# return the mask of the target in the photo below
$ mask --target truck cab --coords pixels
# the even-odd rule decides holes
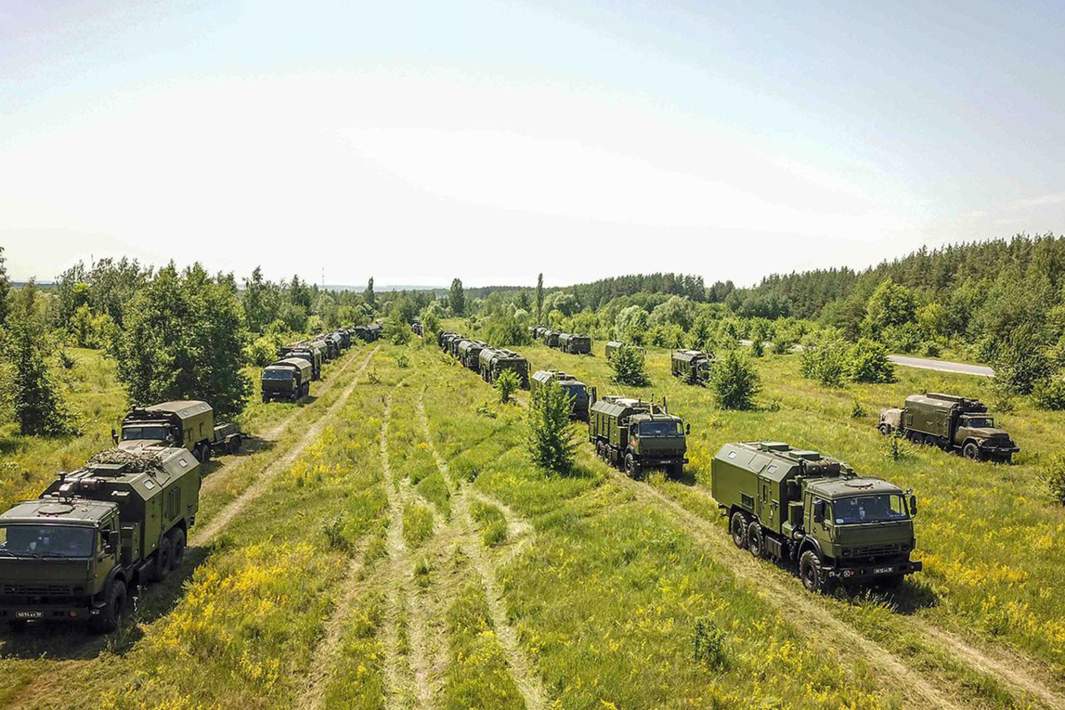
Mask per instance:
[[[589,426],[589,440],[595,445],[597,454],[607,462],[626,471],[632,477],[639,477],[645,468],[662,468],[671,475],[680,476],[686,460],[686,436],[691,430],[680,417],[669,414],[666,406],[631,398],[616,396],[597,397],[593,388],[588,418]]]

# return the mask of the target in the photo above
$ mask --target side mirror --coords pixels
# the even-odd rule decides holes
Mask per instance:
[[[819,500],[814,503],[813,510],[813,519],[815,523],[822,523],[825,518],[825,503],[823,500]]]
[[[691,428],[690,423],[687,423],[686,426],[685,431],[686,435],[689,435],[691,432]]]
[[[119,438],[115,428],[113,426],[111,429],[111,438],[115,446],[117,446],[119,442]]]
[[[912,517],[916,516],[918,511],[917,499],[915,495],[911,495],[909,499],[909,504],[911,518]]]

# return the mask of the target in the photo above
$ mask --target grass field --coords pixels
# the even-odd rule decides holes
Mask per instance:
[[[3,636],[0,703],[18,707],[659,707],[1039,707],[1065,703],[1065,634],[1055,580],[1065,516],[1042,492],[1039,463],[1061,447],[1060,417],[1020,407],[999,419],[1024,448],[1013,466],[973,463],[945,453],[906,446],[897,462],[874,427],[876,411],[924,388],[985,396],[981,379],[900,368],[898,383],[828,391],[798,377],[796,356],[768,356],[757,362],[765,386],[755,412],[721,412],[706,389],[684,385],[669,377],[667,351],[648,351],[652,387],[627,393],[662,396],[692,424],[690,463],[685,479],[631,481],[594,458],[582,437],[577,468],[571,476],[546,476],[530,464],[523,450],[523,404],[498,405],[491,388],[432,346],[360,346],[333,365],[316,401],[303,405],[255,405],[247,424],[272,434],[257,450],[221,461],[205,482],[200,520],[184,573],[148,590],[124,631],[102,640],[72,629]],[[780,439],[840,456],[861,471],[914,487],[920,499],[917,554],[926,565],[896,596],[820,597],[806,593],[791,573],[733,548],[708,491],[709,458],[724,441]],[[616,392],[598,344],[596,357],[569,356],[537,345],[520,349],[536,367],[560,366],[607,393]],[[106,403],[120,395],[101,382],[93,397]],[[852,417],[856,400],[866,414]]]

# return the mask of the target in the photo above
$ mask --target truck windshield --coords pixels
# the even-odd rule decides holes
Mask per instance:
[[[166,440],[169,435],[168,427],[164,425],[127,425],[122,428],[122,440],[139,440],[162,441]]]
[[[681,426],[679,421],[667,420],[661,420],[657,421],[644,421],[639,423],[638,430],[638,436],[643,437],[662,437],[675,436],[681,433]]]
[[[873,494],[875,495],[855,496],[839,499],[832,502],[832,517],[835,523],[840,525],[904,520],[909,518],[907,513],[903,496],[898,494]]]
[[[561,386],[569,395],[577,399],[585,398],[586,394],[585,386],[578,384],[567,384],[563,383]]]
[[[292,378],[292,371],[285,369],[265,369],[262,373],[262,379],[267,380],[288,380]]]
[[[44,557],[87,558],[92,555],[95,542],[95,529],[88,527],[75,526],[19,524],[0,526],[0,555],[5,554],[20,557]]]
[[[992,417],[979,416],[975,417],[970,416],[965,418],[965,424],[970,427],[979,428],[990,428],[994,427],[994,422]]]

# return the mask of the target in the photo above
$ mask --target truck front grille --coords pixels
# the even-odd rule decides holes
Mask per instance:
[[[84,587],[65,584],[4,584],[2,587],[2,593],[6,596],[68,596],[83,593]]]
[[[875,557],[879,556],[897,554],[903,551],[903,546],[899,544],[885,544],[881,545],[872,545],[849,548],[845,548],[843,552],[845,557]]]

